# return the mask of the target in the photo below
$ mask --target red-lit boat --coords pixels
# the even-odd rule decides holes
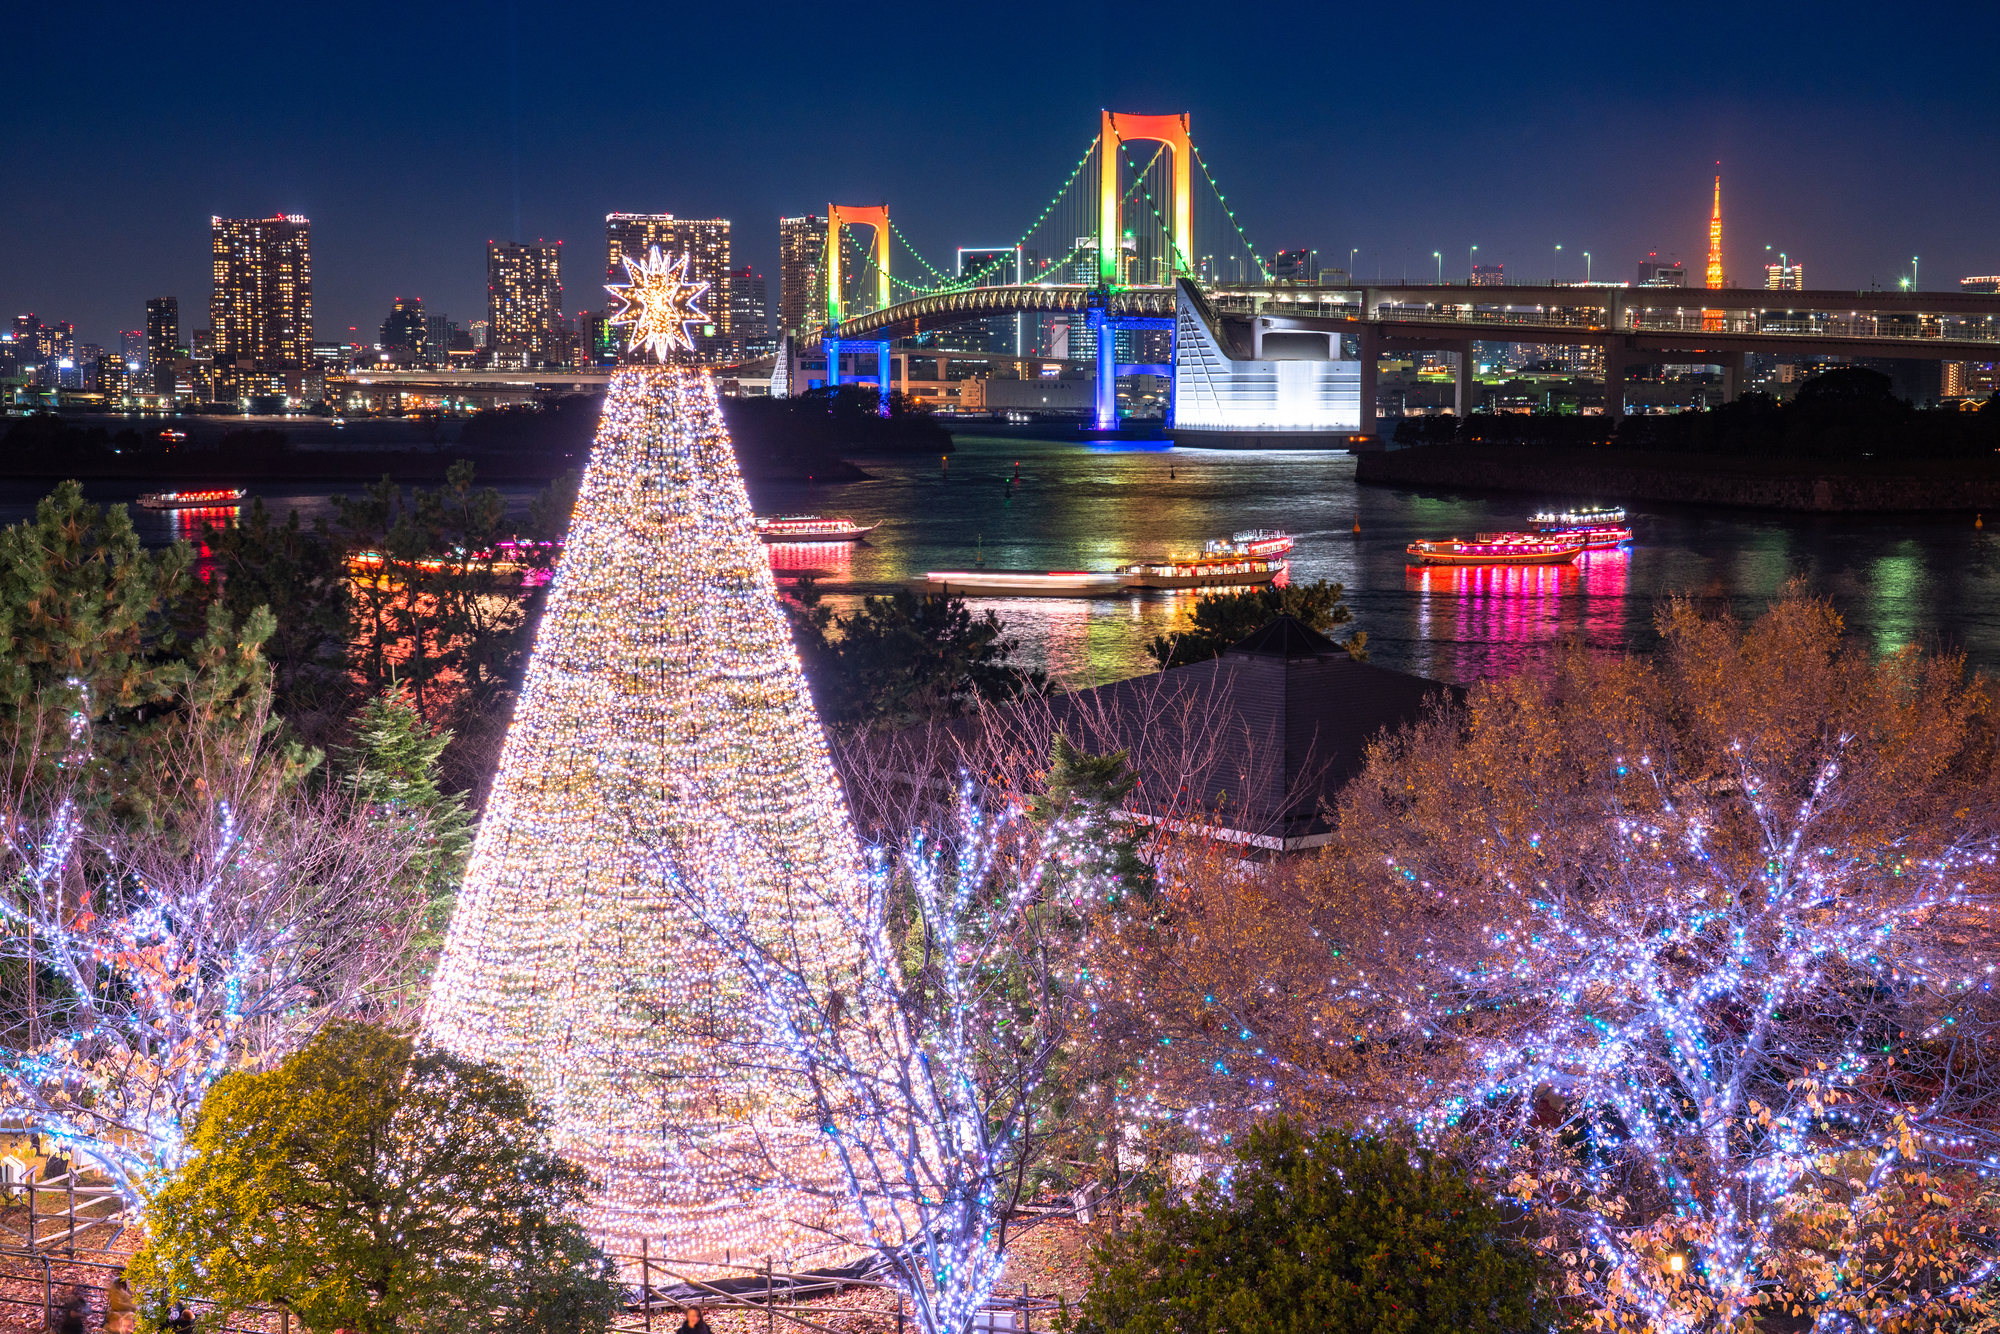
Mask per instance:
[[[779,515],[755,519],[756,532],[768,544],[843,542],[857,542],[881,525],[860,526],[844,516],[831,518],[814,515]]]
[[[184,509],[235,508],[247,497],[247,490],[240,488],[220,488],[197,491],[180,492],[176,491],[143,494],[136,501],[141,508],[160,510]]]
[[[1627,523],[1626,511],[1621,507],[1588,507],[1581,510],[1535,514],[1529,521],[1533,532],[1543,535],[1581,536],[1584,540],[1586,550],[1611,549],[1634,541],[1634,533]]]
[[[1575,536],[1547,536],[1525,532],[1478,534],[1472,542],[1451,538],[1435,541],[1412,542],[1406,549],[1409,564],[1452,566],[1511,566],[1571,564],[1585,548],[1583,538]]]

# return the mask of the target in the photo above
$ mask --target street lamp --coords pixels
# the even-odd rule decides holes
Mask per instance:
[[[1478,248],[1476,244],[1469,247],[1469,255],[1468,282],[1473,282],[1476,278],[1476,253]]]
[[[1437,264],[1437,281],[1439,286],[1443,286],[1442,273],[1442,265],[1440,252],[1433,252],[1434,258]]]
[[[1589,285],[1591,278],[1591,252],[1583,252],[1586,262],[1586,285]]]
[[[1556,285],[1559,275],[1559,264],[1560,252],[1563,247],[1559,244],[1554,245],[1554,258],[1551,285]]]
[[[1911,286],[1912,290],[1919,290],[1918,267],[1918,257],[1913,255],[1912,260],[1912,277]]]
[[[1356,281],[1353,267],[1355,257],[1358,253],[1358,247],[1350,249],[1350,262],[1348,268],[1348,279],[1350,283]]]

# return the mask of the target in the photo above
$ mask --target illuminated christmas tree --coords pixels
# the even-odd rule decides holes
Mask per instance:
[[[824,976],[838,976],[858,961],[859,943],[842,935],[827,893],[860,895],[857,848],[708,374],[691,366],[630,364],[617,370],[425,1014],[425,1037],[452,1052],[493,1060],[526,1080],[554,1112],[559,1149],[601,1181],[591,1228],[611,1250],[690,1259],[796,1256],[810,1246],[797,1224],[817,1194],[789,1186],[828,1168],[794,1060],[772,1041],[732,959],[706,944],[688,898],[730,902],[767,928],[775,948]],[[628,261],[631,284],[616,286],[639,355],[684,352],[703,284],[684,282],[685,258],[662,257]]]

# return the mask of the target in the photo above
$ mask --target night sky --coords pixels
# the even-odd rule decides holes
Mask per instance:
[[[317,337],[372,341],[394,295],[413,295],[463,323],[485,315],[484,242],[516,231],[524,238],[565,239],[566,309],[602,306],[603,215],[612,209],[734,219],[738,253],[774,279],[777,216],[886,199],[901,229],[941,265],[955,245],[1011,243],[1054,192],[1095,133],[1098,110],[1191,111],[1194,136],[1261,250],[1307,245],[1365,277],[1434,274],[1432,251],[1462,280],[1471,243],[1514,275],[1545,281],[1559,241],[1567,279],[1591,250],[1597,278],[1627,279],[1649,249],[1701,268],[1711,176],[1722,161],[1728,266],[1739,285],[1759,285],[1766,244],[1805,264],[1810,287],[1893,286],[1918,254],[1925,289],[2000,270],[1999,6],[1320,5],[686,5],[110,3],[10,6],[0,53],[9,92],[0,221],[0,311],[76,321],[81,338],[111,346],[156,294],[179,297],[185,330],[206,324],[208,216],[304,212],[313,220]],[[512,94],[518,69],[518,177]]]

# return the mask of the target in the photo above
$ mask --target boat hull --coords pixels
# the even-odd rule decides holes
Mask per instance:
[[[965,597],[1025,597],[1080,598],[1115,596],[1123,591],[1126,581],[1122,575],[1104,573],[1028,571],[972,571],[929,572],[918,586],[925,592]]]
[[[1124,577],[1128,587],[1150,589],[1177,589],[1261,585],[1271,583],[1282,567],[1229,573],[1149,574],[1128,574]]]

